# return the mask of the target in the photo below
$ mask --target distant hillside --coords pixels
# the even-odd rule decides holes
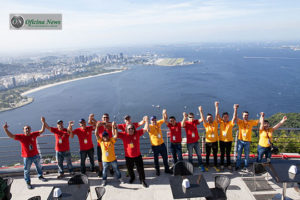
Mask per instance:
[[[266,120],[269,120],[271,126],[273,126],[279,122],[282,118],[282,117],[286,115],[288,119],[281,127],[282,128],[300,128],[300,113],[276,113]]]

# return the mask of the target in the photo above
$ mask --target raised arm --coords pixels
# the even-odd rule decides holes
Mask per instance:
[[[162,117],[167,126],[168,126],[169,123],[168,120],[167,110],[165,109],[163,109],[162,113]]]
[[[284,116],[280,122],[273,127],[274,130],[276,130],[287,120],[287,116]]]
[[[45,130],[45,118],[42,116],[41,118],[42,126],[40,130],[39,131],[41,135]]]
[[[112,124],[112,128],[113,138],[116,139],[118,138],[118,134],[117,125],[115,121],[113,121]]]
[[[89,124],[95,128],[97,122],[94,117],[94,115],[95,114],[91,113],[88,118],[88,124]]]
[[[237,110],[239,106],[239,104],[234,104],[233,109],[234,107],[234,111],[232,121],[235,122],[236,122],[237,118]]]
[[[187,121],[187,115],[188,117],[187,113],[183,112],[183,119],[181,123],[181,125],[184,129],[185,126],[185,122]]]
[[[99,127],[101,124],[101,122],[97,122],[96,125],[94,133],[98,142],[99,138],[100,140],[99,132],[98,131]]]
[[[262,130],[263,130],[264,124],[264,119],[265,115],[262,111],[260,114],[260,118],[259,121],[260,125],[259,129]]]
[[[51,129],[45,120],[44,125],[45,123],[45,128],[50,131],[51,131]]]
[[[138,126],[143,126],[141,125],[145,124],[144,117],[145,119],[145,115],[142,120],[138,123]]]
[[[15,139],[15,135],[11,133],[8,129],[8,125],[6,121],[5,124],[4,123],[3,128],[8,137],[9,137],[13,139]]]
[[[148,116],[145,116],[144,118],[145,124],[143,130],[144,133],[149,131],[149,121]]]
[[[68,129],[67,130],[70,135],[71,138],[74,138],[74,134],[72,128],[73,124],[74,126],[74,121],[69,121]]]
[[[220,117],[219,114],[219,102],[216,101],[215,104],[215,121],[218,121]]]
[[[202,106],[200,106],[198,107],[201,118],[200,120],[204,122],[204,123],[208,123],[207,122],[204,116]]]

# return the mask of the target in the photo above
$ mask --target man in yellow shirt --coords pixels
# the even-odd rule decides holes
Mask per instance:
[[[123,182],[121,178],[121,174],[120,171],[118,167],[117,160],[115,154],[114,145],[118,136],[117,130],[116,132],[117,127],[114,121],[113,123],[112,121],[113,137],[109,138],[109,133],[105,131],[102,133],[102,137],[98,134],[98,130],[101,125],[101,122],[97,122],[95,131],[95,135],[97,139],[97,141],[100,145],[102,152],[102,163],[103,167],[102,176],[103,182],[102,184],[104,187],[107,183],[107,170],[110,165],[113,169],[116,174],[117,178],[120,182],[120,183],[124,183]]]
[[[219,140],[221,155],[221,170],[225,169],[224,168],[224,157],[226,152],[226,159],[227,163],[226,163],[229,170],[231,170],[232,169],[231,164],[231,160],[230,155],[232,147],[233,136],[232,135],[232,128],[234,127],[237,116],[237,109],[239,105],[235,103],[233,107],[234,109],[233,117],[231,121],[229,121],[229,116],[228,112],[224,112],[222,115],[222,119],[219,114],[218,112],[217,116],[218,118],[218,122],[220,125],[220,131]]]
[[[206,166],[205,168],[207,172],[209,168],[209,158],[211,153],[211,149],[213,150],[214,164],[214,169],[218,172],[220,171],[217,165],[217,161],[218,143],[218,124],[217,120],[218,108],[219,102],[215,102],[215,108],[216,110],[215,115],[216,113],[215,119],[215,121],[212,115],[213,114],[208,113],[205,120],[203,113],[202,106],[199,106],[199,110],[201,118],[202,121],[206,132],[205,138],[206,158]]]
[[[271,147],[273,132],[279,128],[287,119],[287,118],[288,117],[284,116],[281,121],[272,128],[270,126],[269,121],[264,119],[265,115],[264,113],[261,113],[260,121],[259,138],[259,143],[257,149],[258,158],[257,156],[257,162],[261,162],[264,154],[268,163],[269,161],[270,163],[271,155]]]
[[[237,124],[239,128],[237,146],[237,150],[238,156],[237,154],[236,170],[239,170],[241,165],[241,160],[243,149],[244,149],[245,158],[245,162],[243,170],[244,172],[248,172],[249,170],[247,169],[249,161],[250,146],[251,140],[252,130],[253,126],[257,126],[259,121],[257,120],[248,120],[249,115],[248,111],[244,111],[243,114],[243,119],[237,119]]]
[[[152,150],[154,154],[154,163],[156,171],[156,175],[158,176],[160,175],[159,158],[158,158],[160,153],[162,157],[165,169],[165,173],[170,173],[171,175],[172,171],[169,168],[168,162],[168,158],[166,146],[165,146],[163,138],[161,129],[161,125],[165,122],[164,119],[157,121],[156,116],[152,116],[151,119],[151,123],[149,126],[149,132],[150,141],[152,146]],[[163,116],[166,115],[166,110],[163,110]]]

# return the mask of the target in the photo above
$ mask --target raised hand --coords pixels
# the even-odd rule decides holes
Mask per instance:
[[[74,125],[74,121],[69,121],[69,126],[73,126]]]
[[[41,120],[42,121],[40,122],[45,123],[45,119],[42,115]]]
[[[3,124],[3,129],[8,129],[8,125],[6,121],[4,125]]]
[[[283,123],[284,122],[287,120],[287,116],[284,116],[282,119]]]
[[[265,115],[265,113],[264,112],[260,112],[260,114],[263,118]]]
[[[233,108],[236,109],[240,108],[239,107],[239,104],[234,104]]]
[[[199,106],[198,108],[200,112],[204,111],[202,110],[202,106]]]
[[[219,102],[217,101],[215,101],[215,107],[218,107],[219,106]]]

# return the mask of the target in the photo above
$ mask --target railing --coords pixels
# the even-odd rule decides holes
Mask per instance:
[[[273,139],[275,145],[280,147],[281,155],[273,155],[273,157],[278,157],[285,158],[289,157],[300,158],[299,154],[300,152],[300,128],[281,128],[275,132]],[[22,164],[23,160],[20,153],[21,149],[20,144],[16,141],[14,141],[7,137],[0,137],[0,167],[11,166],[17,164]],[[53,134],[44,134],[37,138],[38,147],[43,163],[56,162],[54,146],[55,146],[55,139]],[[149,139],[149,135],[146,133],[141,137],[140,142],[141,152],[144,159],[150,159],[153,155]],[[73,161],[80,160],[79,151],[79,143],[76,137],[74,139],[70,139],[70,147]],[[258,129],[253,129],[253,132],[251,146],[251,152],[250,157],[255,157],[258,140]],[[117,140],[115,147],[115,151],[117,156],[119,160],[124,159],[124,152],[123,145],[121,140]],[[199,128],[199,134],[201,147],[202,151],[202,156],[206,155],[205,154],[205,131],[203,128]],[[232,160],[236,158],[237,146],[236,148],[237,140],[237,128],[234,128],[233,135],[234,140],[232,146]],[[170,141],[167,135],[168,129],[162,129],[164,139],[168,152],[169,158],[172,158],[171,153],[169,147]],[[187,156],[186,140],[183,137],[182,148],[184,156]],[[276,136],[278,133],[283,131],[287,132],[286,133],[287,137],[281,136]],[[97,160],[96,155],[96,143],[94,144],[95,150],[95,160]],[[285,153],[292,153],[292,155],[284,154]],[[185,131],[182,130],[183,136]],[[294,138],[289,136],[294,135]],[[94,141],[96,141],[94,137]]]

